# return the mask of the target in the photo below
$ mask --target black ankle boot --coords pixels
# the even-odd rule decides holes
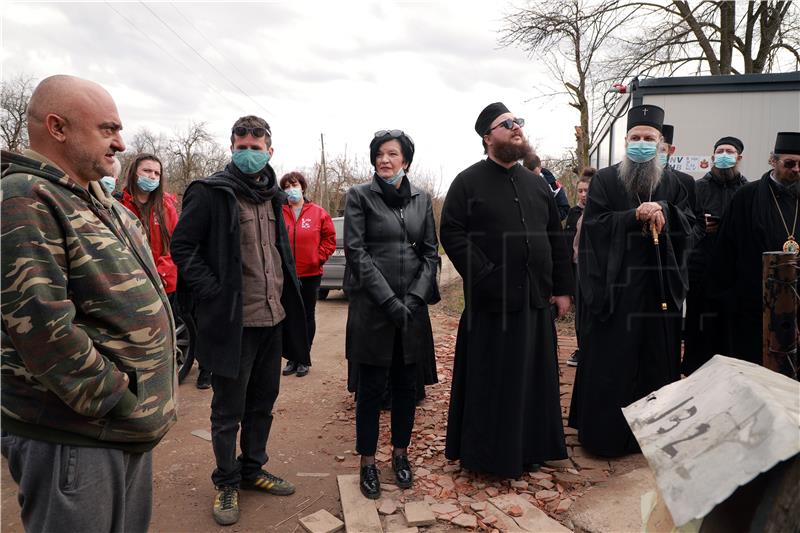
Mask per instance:
[[[365,497],[369,499],[378,499],[381,495],[381,490],[378,470],[375,464],[362,465],[360,472],[360,490]]]
[[[410,488],[413,483],[413,475],[407,454],[403,454],[401,455],[394,455],[392,459],[392,463],[395,474],[395,478],[398,486],[401,488]]]

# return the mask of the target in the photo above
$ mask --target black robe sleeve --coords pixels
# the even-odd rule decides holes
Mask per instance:
[[[471,242],[468,236],[467,217],[469,210],[467,195],[463,180],[458,176],[449,188],[443,207],[441,218],[440,234],[443,247],[454,266],[464,280],[470,280],[471,285],[476,283],[488,275],[494,270],[495,266],[478,246]]]

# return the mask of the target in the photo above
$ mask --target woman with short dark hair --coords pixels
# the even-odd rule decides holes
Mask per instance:
[[[414,145],[409,135],[399,130],[381,130],[376,133],[370,144],[370,160],[375,169],[372,182],[352,187],[347,194],[344,224],[344,242],[347,265],[344,284],[349,300],[349,308],[346,333],[346,354],[350,364],[357,367],[356,420],[356,450],[361,455],[360,490],[367,498],[378,499],[381,493],[378,471],[375,462],[382,399],[390,378],[392,395],[391,416],[392,465],[397,485],[405,489],[412,485],[413,477],[407,453],[414,421],[418,366],[435,357],[428,305],[440,300],[436,277],[439,263],[438,246],[430,196],[412,185],[407,174],[414,155]]]
[[[332,219],[325,209],[305,198],[307,183],[305,177],[299,172],[294,171],[286,174],[281,178],[279,186],[288,195],[288,203],[283,206],[283,214],[295,263],[296,272],[301,285],[301,293],[306,315],[309,351],[313,342],[316,327],[315,318],[315,308],[323,270],[323,265],[336,249],[336,234]],[[286,376],[295,373],[298,378],[308,374],[310,365],[288,361],[282,372]]]

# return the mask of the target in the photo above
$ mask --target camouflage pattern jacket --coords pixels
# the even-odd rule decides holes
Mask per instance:
[[[36,152],[27,151],[22,155],[2,152],[2,210],[0,252],[2,331],[2,427],[8,433],[50,442],[114,448],[138,452],[152,449],[175,421],[175,328],[169,305],[140,223],[130,212],[104,192],[99,183],[90,183],[88,191],[69,179],[57,166]]]

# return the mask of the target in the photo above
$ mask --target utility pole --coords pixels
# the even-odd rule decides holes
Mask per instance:
[[[324,207],[326,211],[330,212],[330,207],[328,204],[328,190],[327,173],[325,156],[324,141],[324,134],[322,133],[320,134],[321,146],[321,160],[322,176],[323,186],[321,202]]]

